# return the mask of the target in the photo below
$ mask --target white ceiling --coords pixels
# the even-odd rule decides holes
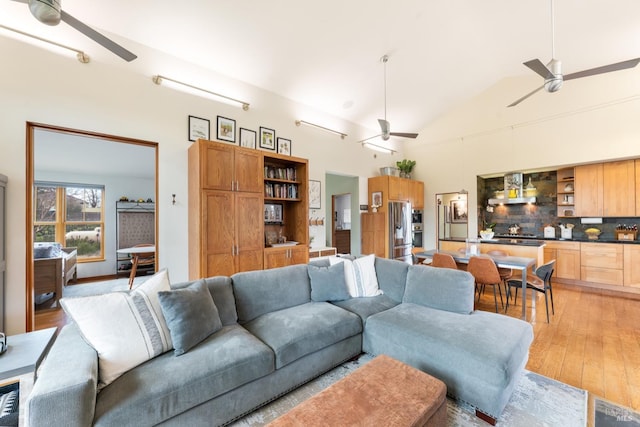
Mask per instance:
[[[126,47],[137,43],[265,89],[332,115],[377,131],[377,120],[384,115],[382,55],[388,54],[388,117],[393,131],[415,133],[455,106],[482,92],[506,77],[529,76],[513,94],[513,101],[543,83],[521,63],[539,57],[545,64],[551,57],[550,0],[452,0],[448,1],[406,0],[327,0],[314,2],[294,0],[193,0],[185,2],[162,0],[111,0],[107,2],[62,0],[63,10],[110,36]],[[555,52],[567,73],[640,57],[640,0],[555,0]],[[65,41],[75,46],[83,46],[95,61],[124,62],[62,24],[56,28],[47,27],[30,16],[26,5],[11,0],[0,0],[0,23]],[[153,55],[153,50],[145,50],[139,56]],[[541,93],[534,96],[553,96]],[[566,84],[580,84],[578,80]]]

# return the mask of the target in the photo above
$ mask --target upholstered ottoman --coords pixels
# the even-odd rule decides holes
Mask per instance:
[[[269,424],[270,427],[301,426],[445,426],[447,410],[446,395],[446,387],[443,382],[425,373],[387,356],[381,355],[316,395],[305,401]]]

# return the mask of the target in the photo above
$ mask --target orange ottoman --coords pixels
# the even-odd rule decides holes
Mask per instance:
[[[301,426],[445,426],[447,416],[446,387],[443,382],[425,373],[385,355],[381,355],[316,395],[303,402],[268,425],[272,427]]]

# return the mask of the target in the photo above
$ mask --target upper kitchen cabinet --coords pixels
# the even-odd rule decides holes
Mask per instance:
[[[575,215],[581,217],[598,217],[603,216],[603,163],[578,166],[574,168],[575,174],[574,193],[575,199]]]
[[[605,217],[630,217],[635,216],[636,212],[635,160],[626,160],[624,161],[608,162],[603,164],[603,212]]]
[[[413,209],[424,209],[424,183],[421,181],[411,181],[409,185],[410,187],[410,201]]]
[[[382,192],[382,204],[380,211],[385,212],[388,201],[410,201],[413,209],[422,209],[424,206],[424,182],[392,176],[376,176],[368,179],[369,200],[371,200],[371,194],[377,192]]]

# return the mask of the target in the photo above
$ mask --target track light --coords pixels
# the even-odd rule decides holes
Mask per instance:
[[[90,57],[83,51],[49,40],[0,24],[0,29],[5,30],[7,35],[18,40],[24,41],[30,44],[40,45],[55,51],[62,51],[66,53],[70,52],[74,53],[79,62],[85,64],[90,62]]]
[[[181,82],[165,76],[159,75],[154,75],[151,80],[156,84],[161,85],[163,84],[169,87],[186,92],[223,102],[229,104],[236,105],[240,105],[244,111],[249,110],[249,103],[201,88],[192,85],[187,83]]]
[[[396,151],[390,148],[382,146],[368,142],[364,141],[366,142],[362,142],[362,146],[365,147],[369,148],[373,150],[381,152],[390,154],[394,154]]]
[[[302,124],[320,129],[329,132],[339,135],[344,140],[347,135],[347,134],[316,124],[302,120],[296,120],[295,122],[296,126],[300,126]]]

